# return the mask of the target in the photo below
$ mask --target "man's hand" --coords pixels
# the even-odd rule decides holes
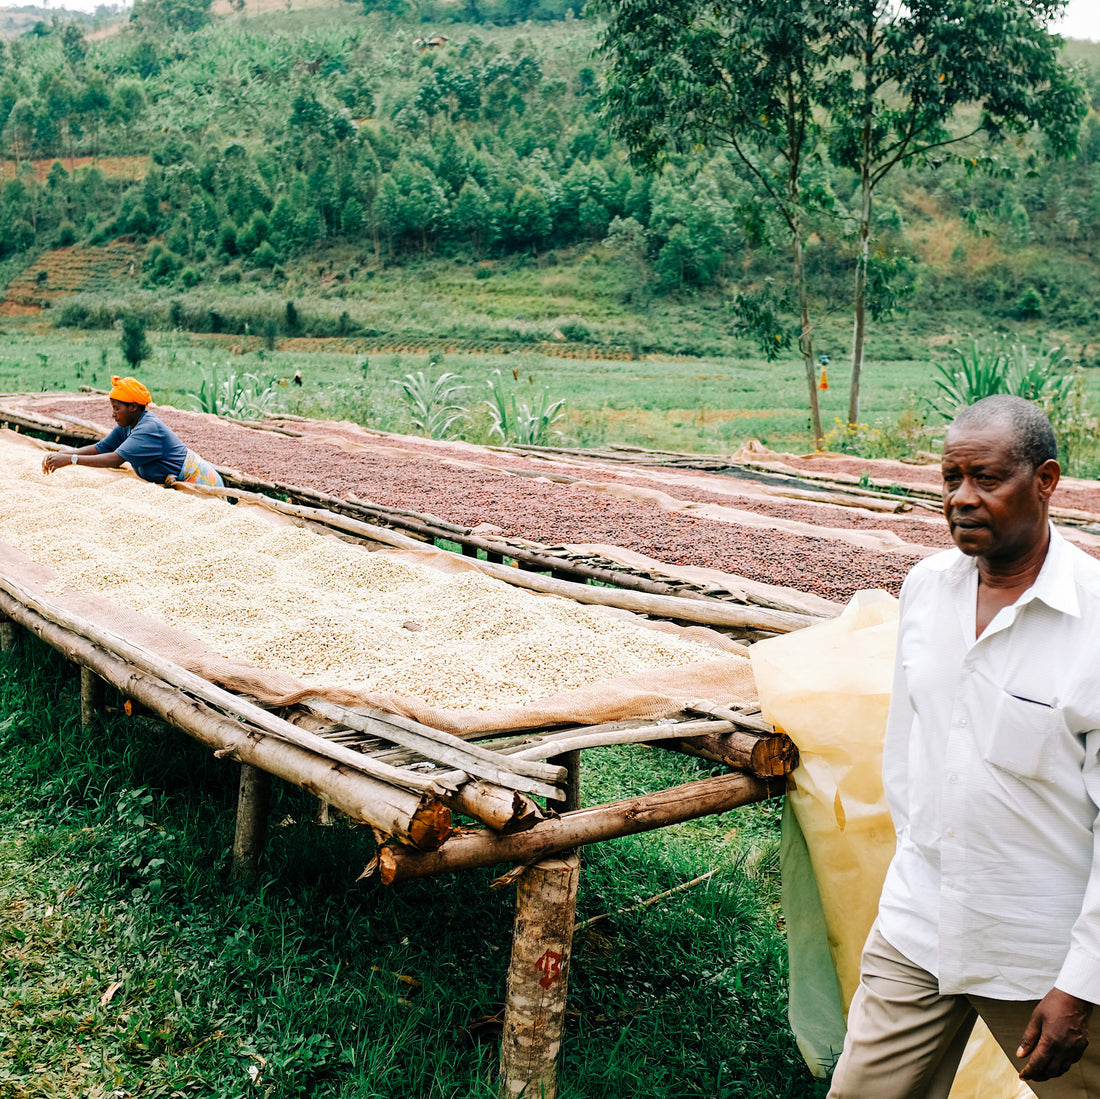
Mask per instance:
[[[1035,1009],[1024,1032],[1016,1056],[1029,1058],[1018,1076],[1023,1080],[1043,1081],[1061,1076],[1082,1057],[1089,1041],[1089,1021],[1094,1005],[1055,988],[1043,998]]]

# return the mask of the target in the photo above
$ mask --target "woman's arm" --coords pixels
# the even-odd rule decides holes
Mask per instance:
[[[118,468],[125,462],[116,452],[99,453],[95,443],[78,449],[68,449],[48,454],[43,461],[43,472],[49,474],[68,465],[75,464],[97,468]],[[73,463],[74,455],[78,460]]]

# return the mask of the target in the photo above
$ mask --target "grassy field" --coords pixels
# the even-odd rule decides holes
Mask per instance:
[[[277,408],[299,414],[350,419],[385,430],[406,430],[410,424],[394,381],[412,372],[453,373],[468,387],[458,399],[472,411],[460,434],[474,442],[488,442],[487,381],[496,370],[523,400],[541,388],[567,400],[567,418],[558,425],[564,445],[619,443],[700,452],[729,452],[754,437],[775,449],[803,451],[812,447],[803,365],[790,359],[769,364],[754,358],[675,359],[647,357],[632,361],[567,358],[536,352],[485,354],[356,350],[356,340],[282,341],[270,352],[253,338],[254,349],[235,355],[248,342],[236,337],[149,332],[153,353],[139,371],[160,403],[189,408],[205,374],[253,373],[275,386]],[[79,332],[54,329],[36,320],[9,318],[0,341],[0,389],[7,392],[68,391],[85,384],[107,389],[111,373],[127,373],[116,331]],[[873,457],[933,448],[940,419],[926,405],[935,392],[930,350],[927,357],[870,362],[865,369],[861,421],[867,428],[848,444]],[[819,393],[825,429],[834,429],[833,446],[844,444],[838,422],[846,416],[848,374],[843,358],[828,365],[829,389]],[[1094,402],[1100,381],[1088,370],[1085,377]],[[304,385],[299,389],[286,383],[300,370]]]
[[[369,830],[313,824],[313,803],[299,791],[276,783],[273,833],[259,890],[246,892],[226,881],[237,771],[172,729],[115,711],[88,736],[79,728],[79,689],[75,669],[37,642],[25,642],[21,653],[0,658],[0,962],[0,1095],[7,1099],[201,1096],[205,1099],[491,1099],[512,916],[513,894],[490,890],[491,870],[388,888],[355,879],[372,850]],[[628,1094],[663,1099],[802,1099],[825,1094],[799,1060],[785,1017],[785,952],[777,901],[778,803],[771,803],[584,850],[579,919],[622,908],[716,867],[708,883],[637,913],[614,915],[577,935],[562,1067],[562,1099],[617,1099]],[[683,758],[639,749],[586,757],[586,799],[603,799],[703,777],[708,768]]]

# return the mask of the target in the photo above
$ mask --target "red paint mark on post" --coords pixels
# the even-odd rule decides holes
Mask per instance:
[[[543,974],[539,982],[540,986],[547,989],[561,979],[563,955],[549,949],[535,962],[535,970]]]

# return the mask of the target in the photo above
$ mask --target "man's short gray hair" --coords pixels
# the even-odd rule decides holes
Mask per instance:
[[[1053,429],[1047,415],[1031,401],[1011,395],[994,395],[982,399],[962,410],[951,425],[981,429],[1006,426],[1012,433],[1012,449],[1015,456],[1034,470],[1048,460],[1057,459],[1057,444]]]

